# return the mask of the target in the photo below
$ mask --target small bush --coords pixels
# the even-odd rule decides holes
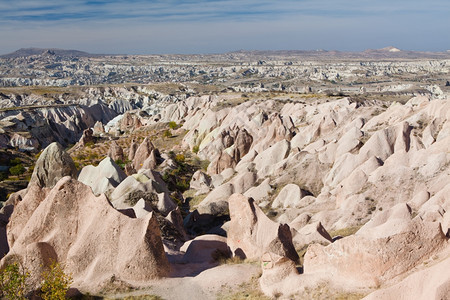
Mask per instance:
[[[14,166],[20,164],[21,164],[21,162],[20,158],[17,157],[9,161],[10,166]]]
[[[42,299],[47,300],[62,299],[66,299],[66,294],[72,282],[71,276],[64,273],[62,266],[58,262],[53,261],[49,269],[42,273],[43,280],[41,290],[41,295]]]
[[[163,137],[168,138],[172,137],[172,134],[170,130],[165,130],[163,134]]]
[[[192,150],[193,153],[197,154],[199,151],[199,146],[197,145],[195,145]]]
[[[185,162],[185,155],[183,154],[177,154],[175,157],[175,161],[178,163],[182,163]]]
[[[25,169],[22,164],[18,164],[12,167],[10,167],[9,171],[11,175],[20,175],[24,173],[25,171]]]
[[[172,121],[170,123],[169,121],[169,125],[168,123],[170,129],[175,130],[178,126],[176,122]]]
[[[25,294],[26,296],[26,280],[29,276],[29,273],[24,270],[21,271],[18,263],[12,263],[14,264],[7,265],[5,269],[0,273],[0,294],[1,298],[10,299],[26,299]]]
[[[177,179],[176,184],[177,189],[181,191],[182,192],[183,192],[189,189],[190,187],[190,183],[185,180],[178,180]]]
[[[6,180],[8,178],[8,174],[5,172],[0,172],[0,181]]]

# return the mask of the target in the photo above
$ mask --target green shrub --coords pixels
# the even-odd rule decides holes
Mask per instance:
[[[49,269],[43,272],[42,275],[43,280],[41,290],[41,295],[42,299],[47,300],[53,300],[66,299],[66,294],[72,282],[72,279],[70,275],[64,273],[62,266],[58,262],[53,261]]]
[[[11,175],[20,175],[24,173],[25,171],[25,169],[22,164],[18,164],[12,167],[10,167],[9,171]]]
[[[183,179],[184,180],[178,180],[176,181],[176,185],[177,189],[181,191],[182,192],[183,192],[189,189],[190,187],[190,183]]]
[[[6,180],[8,178],[8,174],[5,172],[0,172],[0,181]]]
[[[2,299],[26,299],[26,280],[29,276],[29,273],[24,270],[20,270],[19,263],[12,263],[14,264],[7,265],[4,270],[0,274],[0,295]]]
[[[172,121],[170,123],[169,121],[169,125],[168,123],[170,129],[175,130],[178,126],[176,122]]]
[[[169,138],[172,137],[172,134],[170,130],[165,130],[163,134],[163,137]]]
[[[195,145],[192,150],[193,153],[197,154],[199,151],[199,145]]]
[[[9,164],[12,166],[14,166],[20,164],[21,164],[21,162],[20,158],[17,157],[15,158],[11,160],[10,160]]]
[[[183,154],[177,154],[175,157],[175,161],[178,163],[182,163],[185,162],[185,155]]]

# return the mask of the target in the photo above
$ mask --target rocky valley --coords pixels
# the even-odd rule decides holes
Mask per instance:
[[[403,51],[392,47],[357,53],[318,51],[235,52],[211,55],[92,55],[84,52],[53,49],[25,49],[0,57],[0,271],[17,262],[28,273],[26,291],[28,298],[42,290],[42,273],[55,261],[72,277],[68,297],[119,299],[450,299],[450,54]]]

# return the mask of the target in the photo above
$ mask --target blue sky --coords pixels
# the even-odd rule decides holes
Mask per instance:
[[[450,0],[302,0],[298,1],[290,0],[208,0],[168,1],[120,0],[116,1],[94,0],[0,0],[0,53],[9,53],[19,48],[34,47],[76,49],[96,53],[118,53],[137,54],[166,53],[219,53],[243,49],[248,50],[311,50],[318,49],[354,51],[391,46],[409,50],[434,51],[444,51],[450,49]]]

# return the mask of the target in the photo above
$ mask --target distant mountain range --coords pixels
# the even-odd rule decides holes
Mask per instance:
[[[391,46],[380,49],[370,49],[360,52],[355,52],[331,50],[286,50],[264,51],[254,50],[256,51],[248,51],[242,50],[229,53],[232,54],[245,54],[255,56],[301,56],[306,57],[327,58],[368,59],[421,59],[425,58],[434,59],[450,59],[450,51],[442,52],[427,52],[403,50]]]
[[[36,55],[43,55],[47,54],[50,55],[54,55],[66,57],[93,57],[104,56],[100,54],[91,54],[83,51],[75,50],[70,50],[51,48],[22,48],[14,52],[0,56],[2,58],[11,58],[26,57]]]
[[[391,46],[380,49],[370,49],[360,52],[354,52],[331,50],[253,50],[242,50],[225,53],[223,55],[240,55],[258,57],[262,57],[293,56],[309,58],[318,58],[369,59],[422,59],[426,58],[433,59],[450,59],[450,51],[440,52],[427,52],[403,50]],[[66,57],[101,57],[108,54],[93,54],[77,50],[70,50],[51,48],[22,48],[14,52],[0,56],[0,58],[13,58],[26,57],[36,55],[52,55]],[[112,56],[118,56],[124,54],[117,54]],[[222,55],[220,54],[211,54],[214,55]]]

